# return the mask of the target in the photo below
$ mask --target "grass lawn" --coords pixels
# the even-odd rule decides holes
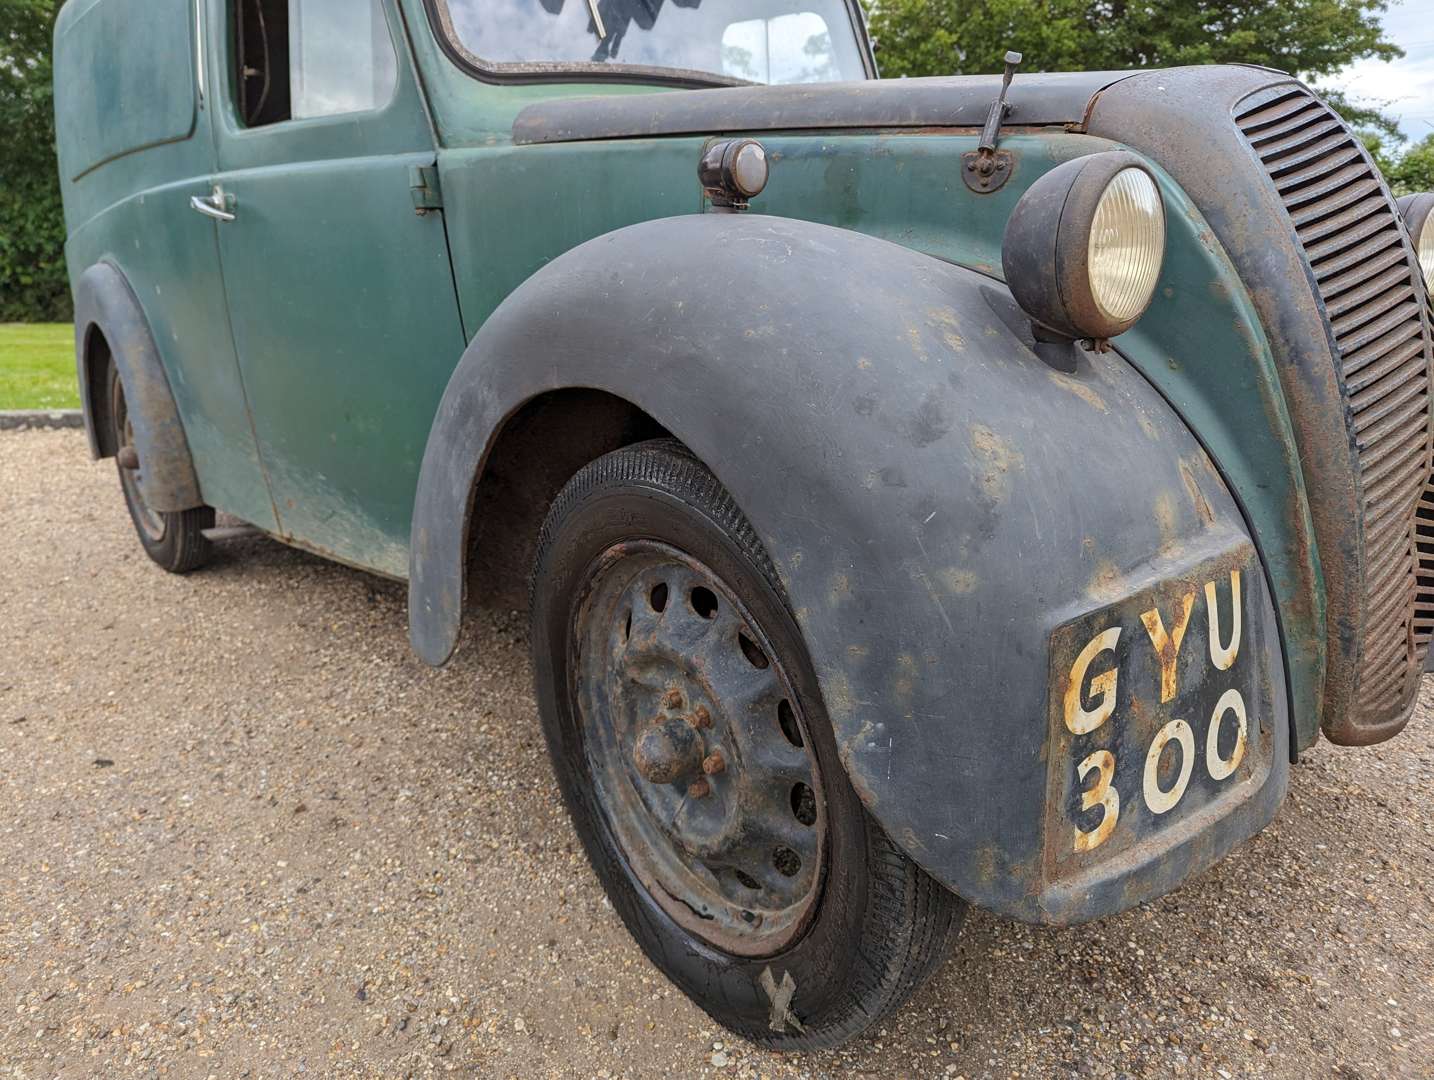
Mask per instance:
[[[0,323],[0,409],[54,409],[79,407],[72,326],[68,324],[24,324]]]

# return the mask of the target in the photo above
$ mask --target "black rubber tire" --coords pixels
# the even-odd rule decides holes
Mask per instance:
[[[893,843],[867,814],[843,770],[809,658],[770,561],[745,518],[711,472],[674,440],[656,440],[620,449],[587,465],[561,490],[542,528],[531,587],[532,648],[541,720],[560,788],[589,859],[618,913],[647,956],[683,991],[720,1024],[754,1043],[780,1050],[830,1049],[863,1032],[900,1005],[945,957],[965,910],[964,902],[932,880]],[[820,768],[827,811],[827,863],[824,885],[804,933],[779,954],[758,959],[729,954],[688,933],[661,909],[631,872],[590,783],[571,683],[574,606],[582,595],[594,559],[620,540],[656,539],[688,553],[715,571],[760,623],[801,701]],[[774,1005],[770,991],[789,975],[796,986],[786,1016]]]
[[[150,559],[169,573],[186,574],[204,565],[212,555],[213,545],[203,534],[203,530],[213,528],[215,521],[215,512],[212,507],[202,506],[175,512],[149,511],[138,503],[139,497],[126,482],[124,469],[117,461],[116,465],[122,493],[139,541]],[[124,423],[123,386],[117,365],[111,359],[107,382],[112,445],[117,449],[125,443]],[[147,512],[162,524],[158,536],[152,535],[143,522]]]

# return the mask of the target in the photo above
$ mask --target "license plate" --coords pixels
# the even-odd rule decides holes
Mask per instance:
[[[1049,796],[1045,844],[1047,881],[1080,873],[1138,845],[1173,839],[1172,830],[1210,824],[1245,795],[1240,789],[1258,775],[1269,751],[1272,702],[1264,665],[1263,581],[1253,549],[1245,542],[1236,550],[1183,567],[1111,605],[1080,616],[1056,628],[1051,640]]]

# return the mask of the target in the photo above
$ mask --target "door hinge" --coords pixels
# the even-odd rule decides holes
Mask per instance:
[[[410,166],[410,188],[415,211],[420,217],[433,210],[443,209],[438,169],[436,165]]]

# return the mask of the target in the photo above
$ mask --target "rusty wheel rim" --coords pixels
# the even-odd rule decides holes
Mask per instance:
[[[143,493],[143,480],[141,468],[128,469],[121,463],[118,467],[120,481],[132,511],[137,527],[150,541],[161,542],[165,534],[165,525],[162,517],[150,508]],[[135,448],[133,424],[129,416],[121,380],[114,378],[111,403],[117,437],[117,460],[124,461],[122,451],[128,447],[132,452]]]
[[[607,826],[633,873],[659,907],[689,932],[724,951],[747,956],[769,955],[787,946],[806,928],[825,877],[826,813],[818,767],[796,692],[766,634],[720,578],[700,561],[662,543],[642,541],[615,545],[596,560],[573,622],[574,698],[586,762]]]

